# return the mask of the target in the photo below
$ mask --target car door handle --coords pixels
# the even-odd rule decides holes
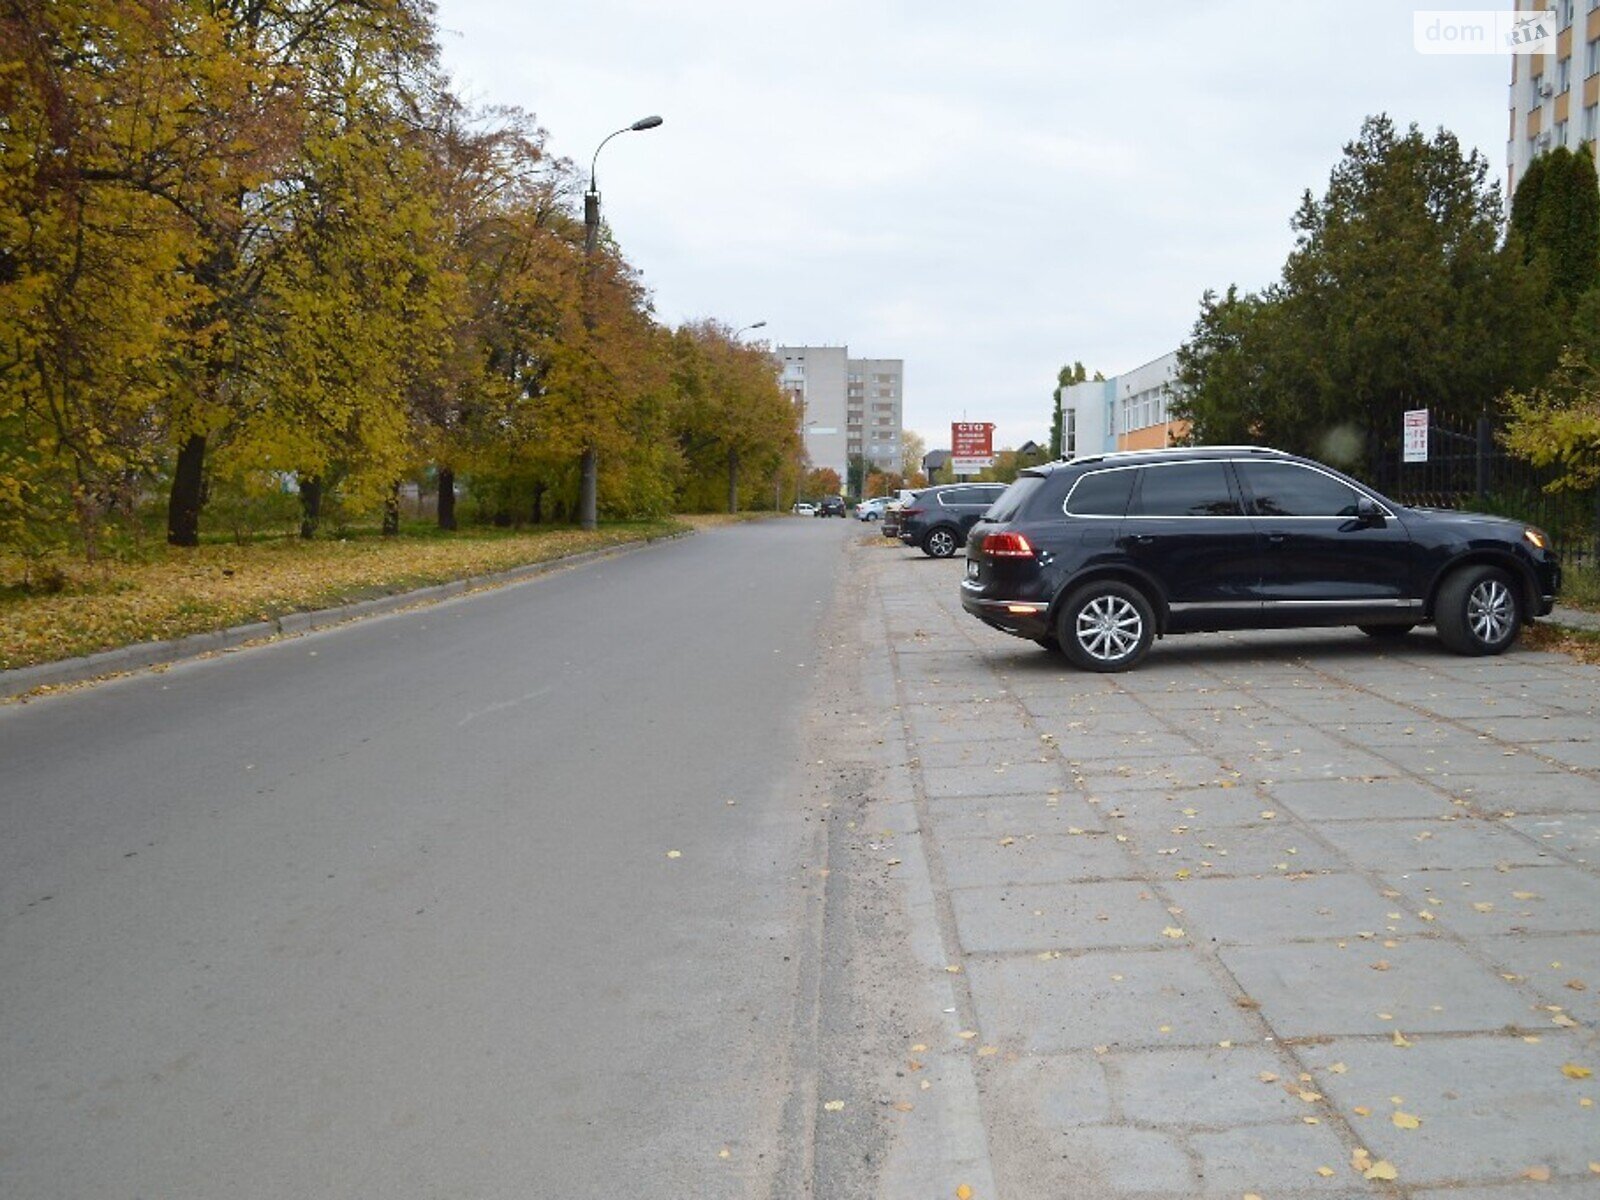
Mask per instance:
[[[1133,536],[1132,540],[1137,545],[1144,546],[1153,545],[1156,539],[1154,535],[1140,534]]]
[[[1282,532],[1271,532],[1266,535],[1269,543],[1276,545],[1281,545],[1285,543],[1289,540],[1289,534]]]

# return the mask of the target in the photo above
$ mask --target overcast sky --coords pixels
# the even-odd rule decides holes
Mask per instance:
[[[1203,289],[1272,281],[1292,243],[1287,223],[1305,187],[1321,193],[1331,167],[1366,115],[1385,110],[1401,125],[1444,126],[1484,153],[1503,182],[1510,59],[1499,55],[1420,55],[1413,47],[1413,4],[1389,0],[1167,0],[1098,6],[1067,0],[812,0],[806,3],[631,0],[438,0],[444,63],[467,100],[523,106],[548,130],[551,150],[583,165],[604,135],[652,112],[664,126],[611,141],[598,164],[607,222],[644,279],[665,324],[710,316],[737,327],[765,319],[772,344],[847,345],[855,356],[905,359],[905,422],[934,448],[947,446],[952,419],[995,421],[997,448],[1047,438],[1056,369],[1076,358],[1110,376],[1170,351],[1189,334]],[[1512,8],[1470,0],[1457,8]]]

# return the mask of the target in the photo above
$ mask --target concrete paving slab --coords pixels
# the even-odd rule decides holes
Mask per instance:
[[[990,1070],[984,1082],[984,1095],[993,1105],[1050,1129],[1111,1123],[1119,1114],[1112,1109],[1111,1089],[1103,1056],[1087,1051],[1068,1055],[1034,1055],[1014,1057]]]
[[[1321,827],[1321,834],[1351,860],[1381,871],[1424,870],[1438,868],[1492,867],[1498,864],[1536,864],[1550,855],[1521,835],[1485,820],[1456,815],[1457,819],[1360,821],[1330,822]]]
[[[1169,845],[1175,830],[1191,831],[1212,831],[1268,823],[1279,818],[1262,818],[1262,812],[1278,812],[1273,803],[1262,799],[1252,787],[1206,787],[1162,792],[1138,791],[1119,794],[1101,801],[1106,820],[1146,841]]]
[[[1590,1081],[1565,1077],[1562,1066],[1583,1061],[1596,1066],[1593,1042],[1577,1036],[1547,1036],[1535,1045],[1516,1037],[1486,1035],[1466,1038],[1418,1039],[1406,1050],[1381,1042],[1336,1039],[1304,1049],[1305,1060],[1317,1067],[1343,1062],[1344,1073],[1317,1072],[1319,1085],[1349,1119],[1370,1153],[1394,1163],[1402,1185],[1515,1183],[1526,1169],[1543,1165],[1556,1177],[1581,1178],[1600,1155],[1600,1120],[1576,1101],[1597,1091]],[[1418,1118],[1419,1128],[1399,1129],[1391,1117],[1396,1110]],[[1354,1113],[1357,1106],[1370,1110],[1366,1117]]]
[[[1299,1067],[1270,1047],[1235,1045],[1227,1049],[1214,1045],[1203,1048],[1178,1048],[1112,1052],[1100,1058],[1111,1076],[1117,1111],[1127,1120],[1143,1124],[1218,1128],[1229,1125],[1290,1121],[1315,1112],[1284,1081],[1293,1079]]]
[[[1407,817],[1422,818],[1441,817],[1454,814],[1458,809],[1444,793],[1413,779],[1382,779],[1378,780],[1280,781],[1267,786],[1265,793],[1278,804],[1304,819],[1312,822]]]
[[[1055,834],[1069,835],[1073,829],[1081,829],[1088,833],[1103,832],[1104,824],[1098,809],[1075,795],[1046,795],[1042,796],[964,797],[929,801],[927,805],[932,830],[945,837],[1008,836]]]
[[[1348,865],[1339,854],[1303,827],[1286,821],[1259,822],[1245,827],[1213,826],[1199,816],[1197,826],[1182,833],[1141,837],[1137,848],[1140,864],[1154,875],[1167,878],[1286,875],[1307,872],[1345,871]]]
[[[1363,1181],[1353,1178],[1347,1166],[1349,1153],[1335,1131],[1327,1125],[1287,1124],[1245,1126],[1220,1132],[1195,1134],[1191,1141],[1202,1164],[1200,1196],[1237,1197],[1248,1193],[1266,1196],[1292,1192],[1315,1196],[1347,1194]],[[1337,1172],[1327,1177],[1318,1173],[1320,1167]]]
[[[1117,1126],[1093,1126],[1062,1129],[1011,1123],[996,1131],[991,1140],[998,1181],[1005,1196],[1052,1198],[1148,1196],[1158,1195],[1193,1196],[1197,1187],[1188,1156],[1179,1139],[1158,1132]]]
[[[1410,938],[1280,945],[1224,947],[1218,955],[1242,988],[1261,1005],[1261,1014],[1279,1036],[1293,1038],[1359,1034],[1389,1038],[1398,1030],[1406,1037],[1419,1032],[1478,1032],[1510,1027],[1530,1027],[1536,1022],[1527,998],[1492,969],[1455,944],[1436,939]]]
[[[1160,946],[1165,928],[1177,927],[1159,900],[1140,883],[1120,881],[962,888],[950,892],[960,946],[969,953],[1064,951],[1105,947]]]
[[[1600,812],[1578,812],[1573,813],[1528,815],[1504,819],[1504,825],[1517,831],[1544,847],[1568,858],[1574,863],[1593,866],[1600,863]]]
[[[977,796],[1016,795],[1045,795],[1050,788],[1061,788],[1069,778],[1059,763],[1020,762],[1004,766],[952,768],[925,768],[922,773],[925,793],[930,799]]]
[[[954,742],[932,742],[917,746],[916,757],[922,767],[931,769],[958,768],[981,770],[1030,762],[1040,763],[1058,761],[1054,746],[1037,738],[1018,738],[1014,736],[1007,739],[990,739]]]
[[[1221,943],[1254,944],[1301,940],[1357,937],[1363,932],[1392,937],[1420,931],[1424,924],[1400,907],[1399,902],[1385,897],[1364,876],[1336,873],[1304,879],[1284,878],[1191,880],[1171,883],[1169,891],[1195,937]]]
[[[939,837],[938,842],[946,869],[946,883],[953,890],[991,885],[1040,884],[1094,880],[1122,880],[1134,877],[1138,870],[1126,850],[1106,834],[1061,835],[1006,834],[999,838]]]
[[[1559,1006],[1574,1018],[1593,1026],[1600,1026],[1600,934],[1584,933],[1533,937],[1517,935],[1484,939],[1476,945],[1490,962],[1500,969],[1518,976],[1549,1005]],[[1550,1024],[1548,1009],[1532,1019],[1541,1027]]]
[[[1092,793],[1114,794],[1143,789],[1172,789],[1205,786],[1232,779],[1232,774],[1216,759],[1199,755],[1185,755],[1154,762],[1145,759],[1129,760],[1113,766],[1107,761],[1082,760],[1086,788]]]
[[[1579,868],[1568,866],[1515,867],[1508,870],[1439,870],[1391,876],[1392,885],[1420,905],[1432,897],[1443,902],[1433,907],[1441,926],[1458,934],[1477,937],[1515,933],[1600,932],[1600,879]]]
[[[1540,775],[1536,785],[1531,785],[1519,774],[1508,772],[1496,775],[1437,776],[1432,781],[1438,786],[1486,811],[1541,812],[1591,812],[1600,810],[1600,786],[1594,778],[1575,773]]]
[[[1043,959],[1036,956],[975,959],[967,967],[982,1038],[1011,1050],[1031,1054],[1058,1054],[1104,1046],[1109,1050],[1166,1046],[1214,1046],[1223,1039],[1242,1045],[1255,1039],[1255,1030],[1230,993],[1190,947],[1160,951],[1107,951]]]

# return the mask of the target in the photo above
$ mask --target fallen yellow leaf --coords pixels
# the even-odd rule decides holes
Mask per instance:
[[[1400,1031],[1396,1030],[1393,1034],[1393,1044],[1398,1047],[1403,1048],[1411,1047],[1412,1043],[1402,1035]]]
[[[1355,1106],[1352,1111],[1361,1116],[1369,1116],[1371,1111],[1369,1107],[1363,1106]]]
[[[1321,1166],[1316,1169],[1316,1173],[1320,1176],[1326,1178],[1331,1177],[1336,1173],[1332,1168],[1325,1166]]]
[[[1541,1165],[1528,1168],[1522,1173],[1522,1177],[1537,1182],[1545,1182],[1549,1180],[1550,1176],[1550,1169],[1546,1166]]]
[[[1397,1179],[1398,1174],[1394,1165],[1386,1160],[1379,1160],[1363,1173],[1364,1177],[1369,1180],[1377,1180],[1392,1181]]]
[[[1564,1065],[1561,1069],[1564,1076],[1573,1079],[1582,1079],[1590,1077],[1593,1073],[1591,1069],[1578,1065],[1569,1063]]]
[[[666,856],[670,859],[676,859],[681,857],[681,851],[673,849],[666,852]]]
[[[966,1184],[962,1184],[956,1188],[955,1194],[958,1200],[972,1200],[973,1192],[970,1186]]]
[[[998,1054],[998,1048],[994,1046],[981,1046],[977,1052],[978,1056],[983,1057],[994,1056]]]
[[[842,1110],[845,1106],[844,1100],[831,1100],[824,1103],[823,1107],[825,1111],[833,1112]]]
[[[1409,1130],[1419,1128],[1422,1122],[1419,1118],[1411,1114],[1399,1111],[1390,1114],[1392,1122],[1397,1128]]]
[[[977,1035],[976,1031],[964,1030],[957,1033],[958,1038],[965,1040],[969,1040],[974,1039]]]
[[[1163,929],[1162,934],[1169,939],[1180,939],[1185,936],[1184,930],[1179,927],[1170,926]]]

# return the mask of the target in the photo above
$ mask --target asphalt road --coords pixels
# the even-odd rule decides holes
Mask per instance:
[[[812,1020],[805,956],[820,908],[805,868],[820,844],[797,771],[820,633],[853,523],[792,520],[723,529],[490,593],[0,710],[0,1195],[23,1197],[482,1197],[761,1196],[796,1165],[783,1111],[802,1071],[793,1031]]]

